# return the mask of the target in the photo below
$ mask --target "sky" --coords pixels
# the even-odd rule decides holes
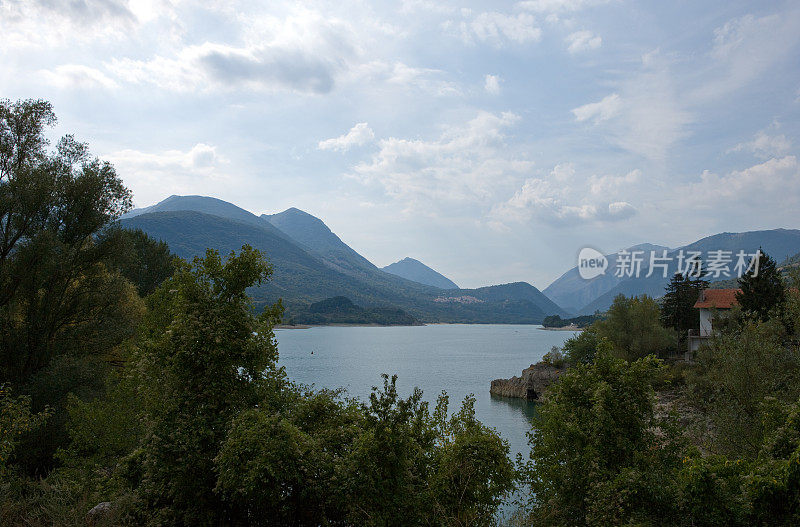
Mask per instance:
[[[534,0],[454,3],[444,0],[297,2],[106,0],[0,0],[0,99],[42,98],[51,101],[59,119],[52,137],[72,133],[102,159],[111,161],[141,208],[177,193],[215,196],[260,215],[297,207],[319,217],[348,244],[380,267],[407,256],[421,260],[465,288],[523,280],[543,288],[574,264],[580,248],[590,245],[607,253],[644,242],[676,247],[719,232],[800,227],[800,3],[793,1],[735,1]]]

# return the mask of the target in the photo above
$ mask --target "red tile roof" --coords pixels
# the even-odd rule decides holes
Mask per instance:
[[[705,289],[701,294],[697,302],[695,303],[694,308],[708,308],[729,309],[738,304],[736,298],[736,294],[742,291],[739,289]]]

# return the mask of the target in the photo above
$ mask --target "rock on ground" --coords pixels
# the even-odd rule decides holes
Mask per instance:
[[[564,368],[558,368],[550,364],[539,362],[541,363],[533,364],[528,368],[524,369],[520,377],[515,376],[509,379],[496,379],[491,382],[490,393],[501,396],[508,397],[521,398],[534,401],[540,399],[548,386],[557,379],[564,370]]]

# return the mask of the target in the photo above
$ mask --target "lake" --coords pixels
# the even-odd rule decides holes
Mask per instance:
[[[408,396],[415,385],[423,390],[425,399],[433,404],[443,389],[450,395],[450,411],[457,409],[466,395],[474,393],[476,415],[485,425],[495,428],[509,443],[513,457],[520,451],[527,457],[529,450],[526,434],[530,429],[530,419],[535,411],[534,404],[523,400],[494,397],[489,392],[491,380],[519,375],[523,369],[538,361],[554,346],[560,346],[574,333],[567,331],[548,331],[532,325],[435,325],[400,327],[313,327],[309,329],[279,329],[275,331],[279,346],[279,364],[285,367],[288,377],[293,381],[321,388],[345,388],[350,395],[366,400],[373,386],[382,385],[380,373],[398,374],[398,390],[403,397]]]

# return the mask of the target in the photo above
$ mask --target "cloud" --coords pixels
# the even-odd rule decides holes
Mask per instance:
[[[740,143],[727,151],[734,152],[747,151],[762,159],[784,155],[790,152],[793,146],[792,141],[782,134],[778,135],[768,135],[764,130],[757,132],[751,141]]]
[[[585,51],[596,49],[600,47],[602,43],[601,37],[596,35],[590,31],[586,30],[583,30],[572,33],[565,39],[568,44],[568,51],[573,54]]]
[[[575,12],[588,8],[601,5],[607,4],[612,0],[526,0],[518,3],[519,7],[533,12],[544,13],[552,13]]]
[[[613,93],[594,103],[589,103],[571,110],[577,121],[582,122],[592,119],[596,123],[602,122],[611,118],[618,114],[621,108],[621,100],[619,94]]]
[[[125,149],[101,157],[113,163],[118,173],[134,192],[138,203],[147,203],[158,200],[169,194],[196,194],[200,188],[210,195],[223,193],[230,188],[230,175],[220,170],[229,163],[227,158],[219,154],[216,146],[204,143],[198,143],[186,150],[175,149],[153,152]]]
[[[378,60],[357,67],[352,70],[348,80],[351,84],[376,83],[383,83],[394,86],[420,91],[437,96],[459,95],[461,91],[457,84],[444,78],[447,74],[441,70],[430,68],[421,68],[413,67],[401,62],[390,63]]]
[[[493,207],[490,216],[494,223],[504,225],[510,222],[521,223],[533,220],[557,226],[562,226],[596,222],[611,222],[625,220],[636,214],[637,210],[631,203],[617,197],[609,199],[609,196],[618,196],[632,184],[639,181],[642,172],[636,170],[622,176],[592,176],[587,179],[578,176],[573,164],[559,164],[554,167],[547,178],[528,178],[510,199]]]
[[[776,14],[759,17],[749,15],[733,18],[714,30],[713,45],[707,56],[710,60],[707,73],[708,81],[699,86],[688,95],[695,104],[703,104],[709,101],[718,102],[721,97],[734,92],[753,82],[762,80],[767,73],[779,63],[786,60],[795,50],[800,40],[800,33],[797,29],[800,24],[800,9],[795,7]]]
[[[458,25],[451,21],[445,22],[445,29],[457,27],[462,39],[468,43],[478,42],[489,43],[499,47],[509,42],[524,44],[541,40],[542,30],[536,24],[535,18],[528,13],[508,14],[496,12],[482,12],[468,20],[461,21]]]
[[[486,92],[490,94],[495,95],[499,94],[501,90],[500,84],[502,79],[499,76],[487,74],[485,77],[484,88]]]
[[[318,143],[319,150],[331,150],[345,152],[354,146],[361,146],[374,140],[374,133],[366,121],[355,125],[350,129],[348,133],[335,138],[326,139]]]
[[[511,186],[518,177],[531,169],[530,161],[511,157],[505,149],[504,132],[519,120],[518,116],[509,112],[497,114],[481,111],[477,116],[464,124],[447,126],[439,138],[431,140],[391,138],[379,140],[380,150],[368,161],[354,166],[352,175],[366,183],[378,183],[386,195],[402,202],[407,209],[434,211],[448,203],[480,203],[493,198],[498,191]]]
[[[300,49],[267,45],[252,47],[237,47],[208,43],[187,47],[181,50],[175,58],[157,56],[149,60],[113,59],[106,67],[124,81],[138,84],[151,83],[161,88],[177,91],[191,91],[215,88],[235,88],[239,87],[268,90],[286,90],[302,93],[327,93],[333,88],[335,76],[340,63],[338,59]]]
[[[657,51],[643,55],[641,69],[618,83],[616,91],[599,101],[574,108],[572,112],[578,122],[590,121],[602,135],[603,139],[620,148],[655,161],[663,161],[674,144],[688,136],[687,125],[695,119],[678,87],[678,82],[671,68],[671,61],[664,59]]]
[[[122,38],[138,24],[138,20],[124,0],[79,0],[63,1],[41,0],[3,0],[0,5],[0,49],[51,47],[67,41],[72,42],[83,42],[106,37]]]
[[[118,87],[118,84],[99,70],[87,66],[72,64],[67,64],[58,66],[52,70],[40,70],[40,75],[46,83],[64,89],[93,89],[97,88],[106,89],[114,89]]]
[[[744,217],[763,213],[766,203],[773,215],[785,212],[791,216],[795,214],[797,205],[800,200],[800,166],[795,156],[772,158],[764,162],[742,170],[736,170],[724,175],[719,175],[709,171],[704,171],[698,181],[692,182],[682,189],[685,201],[684,206],[691,205],[694,210],[715,211],[724,206],[733,207]]]

